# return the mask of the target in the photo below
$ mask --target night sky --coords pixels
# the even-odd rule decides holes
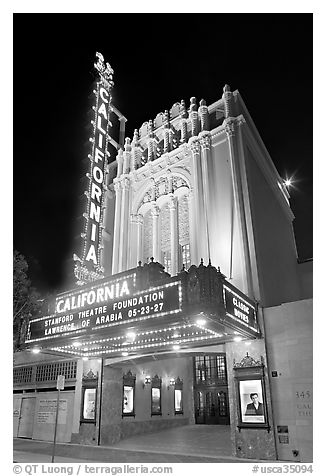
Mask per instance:
[[[114,69],[113,104],[128,118],[126,136],[132,137],[133,130],[183,98],[189,107],[189,97],[204,98],[208,105],[221,97],[223,86],[228,83],[232,90],[239,90],[281,177],[294,177],[294,186],[290,188],[292,210],[296,217],[294,224],[299,258],[303,260],[312,257],[312,39],[312,14],[202,14],[115,14],[89,14],[14,14],[14,115],[13,216],[14,248],[24,254],[29,264],[32,283],[41,292],[55,292],[66,286],[73,276],[72,253],[80,253],[78,236],[82,231],[83,221],[80,217],[85,202],[81,197],[85,187],[83,177],[88,150],[90,111],[92,104],[93,65],[96,50],[101,52]]]

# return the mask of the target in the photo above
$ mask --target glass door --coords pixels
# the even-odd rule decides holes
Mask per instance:
[[[195,383],[194,387],[195,407],[195,422],[198,424],[230,424],[229,416],[228,393],[226,369],[226,363],[225,354],[211,354],[209,355],[202,355],[194,357],[194,373]]]

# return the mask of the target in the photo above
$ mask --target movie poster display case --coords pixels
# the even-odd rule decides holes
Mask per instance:
[[[239,363],[234,363],[233,369],[236,387],[236,392],[238,416],[238,428],[240,432],[242,428],[265,429],[269,432],[270,428],[268,417],[265,383],[264,365],[262,356],[260,362],[251,357],[247,354]]]

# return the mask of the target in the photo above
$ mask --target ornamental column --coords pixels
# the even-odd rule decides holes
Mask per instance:
[[[169,201],[170,219],[170,227],[171,259],[171,275],[174,276],[180,271],[178,268],[178,232],[177,209],[177,197],[171,196]]]
[[[124,177],[121,182],[122,187],[121,206],[121,214],[120,231],[119,254],[119,272],[124,271],[127,267],[127,259],[128,253],[127,249],[128,241],[128,229],[129,207],[129,199],[130,179]]]
[[[187,119],[188,115],[186,107],[185,102],[184,100],[181,100],[181,110],[180,114],[181,118],[181,134],[180,143],[184,144],[185,143],[187,142]]]
[[[188,201],[189,219],[189,236],[190,254],[191,264],[196,264],[196,266],[198,262],[198,258],[196,255],[196,232],[195,221],[194,198],[194,194],[192,190],[190,190],[187,196]]]
[[[196,99],[195,97],[191,97],[190,100],[189,116],[191,124],[191,135],[192,137],[197,136],[197,135],[199,131],[199,124],[197,108]]]
[[[202,131],[209,131],[209,115],[208,108],[204,99],[203,98],[200,102],[200,106],[198,110],[200,121],[201,132]]]
[[[142,262],[144,261],[143,252],[143,230],[144,220],[143,215],[139,214],[137,216],[137,264],[136,262],[137,266],[140,260]]]
[[[132,214],[130,215],[129,224],[129,230],[128,237],[129,235],[129,240],[127,248],[128,259],[126,268],[124,269],[130,269],[137,266],[137,260],[136,262],[137,254],[137,240],[135,240],[135,236],[137,236],[137,215]]]
[[[139,142],[139,136],[138,131],[136,128],[134,131],[133,140],[131,144],[132,148],[131,155],[130,169],[131,171],[135,170],[139,168],[141,164],[142,153],[141,148]]]
[[[205,255],[203,256],[204,262],[208,262],[211,257],[209,225],[210,186],[209,181],[209,164],[211,159],[210,155],[211,147],[211,138],[209,132],[205,131],[199,134],[202,151],[202,170],[203,190],[204,212],[203,221],[204,219],[204,228],[203,233],[205,237]]]
[[[161,260],[160,254],[160,250],[159,241],[160,243],[159,236],[159,212],[160,212],[159,208],[155,205],[154,205],[152,210],[153,228],[153,253],[154,261],[156,261],[160,262]]]
[[[127,137],[125,140],[125,144],[123,156],[123,163],[122,172],[124,175],[129,173],[130,169],[131,155],[131,151],[130,138]]]
[[[115,204],[114,227],[113,245],[112,268],[112,274],[118,273],[119,265],[119,256],[118,251],[119,253],[120,233],[121,209],[121,182],[114,178],[113,184],[114,182],[115,196]]]
[[[148,134],[149,138],[148,141],[148,161],[152,161],[156,159],[157,155],[157,145],[154,133],[154,129],[153,122],[152,120],[149,120],[148,127]]]
[[[121,176],[123,167],[123,150],[121,149],[119,149],[118,152],[116,160],[117,160],[117,178],[119,178]]]
[[[252,271],[250,257],[249,242],[245,211],[244,201],[239,164],[237,158],[236,149],[235,134],[234,119],[230,117],[225,119],[223,124],[226,133],[230,156],[231,176],[236,216],[239,217],[239,223],[240,239],[242,244],[241,248],[243,256],[244,266],[245,284],[247,288],[244,292],[251,297],[254,297],[253,288],[253,284]]]
[[[192,176],[193,188],[192,187],[193,193],[193,226],[196,231],[196,238],[193,243],[193,263],[198,266],[201,258],[203,235],[203,212],[204,212],[202,204],[203,198],[202,183],[200,159],[200,144],[197,137],[191,137],[188,143],[192,154],[191,161]]]
[[[171,136],[172,132],[170,128],[169,113],[167,110],[165,110],[163,124],[164,122],[163,131],[163,153],[167,153],[168,152],[172,149],[172,145]]]

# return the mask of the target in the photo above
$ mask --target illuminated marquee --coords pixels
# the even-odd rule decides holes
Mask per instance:
[[[247,296],[243,295],[240,291],[235,288],[234,289],[229,285],[223,284],[223,297],[226,314],[227,321],[240,329],[247,328],[256,333],[260,333],[259,332],[257,321],[257,314],[255,305]]]
[[[80,309],[94,304],[94,303],[98,304],[121,297],[128,296],[130,292],[127,280],[123,280],[121,283],[119,282],[107,284],[88,291],[82,292],[75,295],[65,297],[57,298],[56,303],[56,313],[69,312],[76,309]]]
[[[107,160],[109,156],[108,148],[109,129],[111,124],[110,120],[111,102],[111,90],[114,84],[112,80],[113,70],[109,64],[104,62],[104,57],[99,53],[95,53],[98,59],[94,66],[99,74],[99,80],[96,84],[96,89],[93,91],[96,97],[96,104],[93,108],[95,112],[94,120],[92,121],[93,127],[93,136],[89,139],[92,144],[92,152],[88,155],[90,162],[90,170],[86,175],[89,180],[88,190],[84,192],[87,198],[86,212],[83,215],[85,219],[85,224],[84,231],[81,235],[84,245],[81,259],[76,256],[75,276],[79,279],[78,284],[83,284],[101,277],[103,270],[101,263],[102,235],[104,202],[104,195],[106,188],[106,178]]]
[[[57,298],[56,309],[58,311],[70,308],[69,312],[58,312],[52,315],[30,320],[28,329],[26,343],[41,341],[65,336],[84,335],[93,334],[104,329],[114,326],[136,322],[171,314],[182,312],[182,298],[181,283],[177,280],[164,285],[134,293],[130,291],[127,280],[121,282],[118,295],[111,300],[109,294],[109,287],[105,296],[105,286],[100,287],[63,298]],[[95,301],[91,306],[86,303],[89,296]],[[96,303],[96,296],[100,299]]]

